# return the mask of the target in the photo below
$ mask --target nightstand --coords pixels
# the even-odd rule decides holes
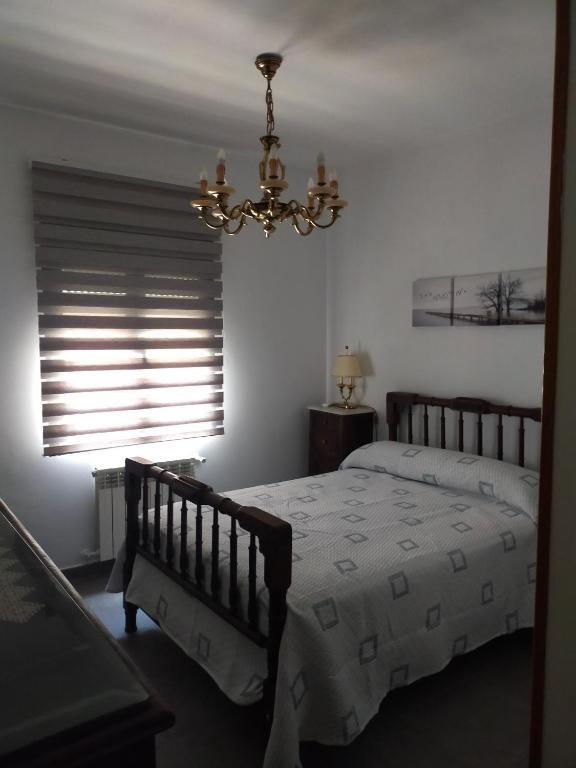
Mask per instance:
[[[309,406],[309,473],[313,475],[337,470],[340,464],[347,455],[359,446],[372,442],[374,438],[374,432],[375,410],[367,406],[361,406],[347,410],[332,406]]]

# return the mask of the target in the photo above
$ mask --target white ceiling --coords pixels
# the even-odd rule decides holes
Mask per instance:
[[[274,83],[276,126],[286,148],[315,152],[321,145],[330,152],[379,151],[426,142],[536,110],[551,108],[555,0],[217,0],[0,0],[0,101],[53,111],[229,148],[257,149],[265,126],[264,81],[253,65],[255,55],[265,50],[280,51],[286,59]]]

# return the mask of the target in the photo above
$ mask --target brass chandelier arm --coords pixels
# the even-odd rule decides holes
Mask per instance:
[[[301,229],[298,219],[297,214],[292,214],[292,225],[295,230],[299,235],[303,236],[307,236],[313,232],[315,228],[311,222],[308,222],[308,228],[305,230]]]
[[[334,224],[340,217],[336,210],[332,209],[331,212],[332,217],[330,221],[326,224],[322,224],[318,222],[312,222],[314,227],[320,229],[327,229],[333,226]]]
[[[280,223],[282,223],[293,216],[297,213],[289,204],[283,204],[281,211],[275,219]]]
[[[244,226],[246,222],[246,216],[242,215],[236,228],[233,230],[229,229],[230,221],[224,222],[223,230],[227,235],[233,236],[237,234]]]
[[[309,223],[314,223],[317,218],[323,213],[326,207],[323,201],[318,200],[318,203],[316,209],[304,206],[295,200],[291,200],[288,204],[292,215],[298,215]]]
[[[328,223],[329,224],[320,224],[317,222],[313,225],[319,229],[329,229],[337,222],[340,217],[340,215],[337,210],[332,209],[331,208],[332,217]]]
[[[227,234],[232,236],[238,233],[245,225],[248,218],[258,218],[259,214],[251,200],[247,199],[241,204],[239,204],[228,210],[227,206],[220,204],[217,208],[219,216],[214,216],[210,207],[206,206],[202,209],[200,215],[206,225],[210,228],[216,230],[222,230]],[[232,224],[238,222],[237,226],[233,229]]]
[[[214,230],[223,229],[225,221],[213,216],[207,207],[202,210],[200,216],[204,222],[209,228]]]
[[[222,201],[220,201],[216,209],[225,222],[232,222],[237,220],[246,216],[252,216],[252,201],[248,199],[239,204],[236,205],[230,208]]]
[[[230,209],[226,205],[223,201],[219,201],[218,205],[216,210],[217,210],[225,222],[234,220],[238,218],[242,213],[241,206],[237,205]]]
[[[338,214],[333,214],[333,218],[329,222],[325,224],[321,224],[315,221],[310,220],[306,220],[309,226],[307,230],[303,231],[301,230],[299,225],[295,224],[294,222],[298,222],[298,217],[293,215],[293,225],[300,235],[305,235],[309,234],[315,229],[327,229],[333,226],[336,221],[339,217]]]
[[[312,228],[323,229],[331,228],[339,217],[338,211],[334,208],[330,208],[330,203],[326,204],[324,201],[320,201],[317,210],[312,212],[307,207],[300,205],[296,200],[291,200],[288,204],[293,217],[299,217],[308,223]],[[331,210],[331,218],[329,222],[325,223],[321,223],[317,220],[327,209]]]
[[[302,205],[295,200],[291,200],[287,203],[282,203],[274,195],[256,205],[252,200],[247,199],[241,203],[229,208],[222,202],[214,209],[208,206],[202,207],[201,217],[209,228],[216,230],[222,230],[227,234],[232,236],[240,232],[249,217],[259,221],[265,225],[265,230],[269,233],[275,231],[274,223],[278,223],[290,219],[293,227],[300,236],[307,236],[315,229],[326,229],[331,227],[339,217],[338,209],[333,207],[319,199],[315,210]],[[331,212],[331,220],[325,223],[319,223],[318,218],[329,208]],[[218,216],[213,215],[213,209],[218,211]],[[233,228],[233,222],[237,222],[237,226]]]
[[[240,205],[236,205],[229,209],[225,206],[219,208],[227,222],[233,222],[243,215],[243,213]]]

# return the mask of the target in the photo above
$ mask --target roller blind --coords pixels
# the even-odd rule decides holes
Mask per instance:
[[[198,194],[196,189],[36,162],[32,164],[33,205],[37,276],[44,455],[53,455],[150,442],[219,434],[223,432],[223,365],[221,256],[219,236],[203,227],[190,209],[189,201]]]

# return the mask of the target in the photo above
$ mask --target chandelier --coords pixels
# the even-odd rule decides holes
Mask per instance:
[[[281,193],[289,187],[285,178],[286,168],[279,156],[280,142],[275,130],[271,81],[282,63],[282,56],[275,53],[264,53],[256,57],[255,64],[266,80],[267,133],[259,139],[263,146],[263,155],[259,165],[260,187],[262,191],[261,200],[255,202],[249,199],[230,207],[228,198],[236,191],[226,182],[225,150],[218,151],[215,184],[209,186],[207,174],[204,170],[200,175],[200,198],[191,201],[191,206],[199,211],[199,217],[209,228],[222,230],[229,235],[235,235],[243,228],[249,218],[261,223],[267,239],[275,230],[278,223],[289,221],[299,235],[307,236],[315,229],[326,229],[332,226],[340,216],[340,211],[348,203],[339,197],[337,174],[332,170],[327,180],[324,154],[319,153],[317,159],[317,175],[316,184],[312,178],[308,180],[306,205],[293,199],[288,202],[280,201]]]

